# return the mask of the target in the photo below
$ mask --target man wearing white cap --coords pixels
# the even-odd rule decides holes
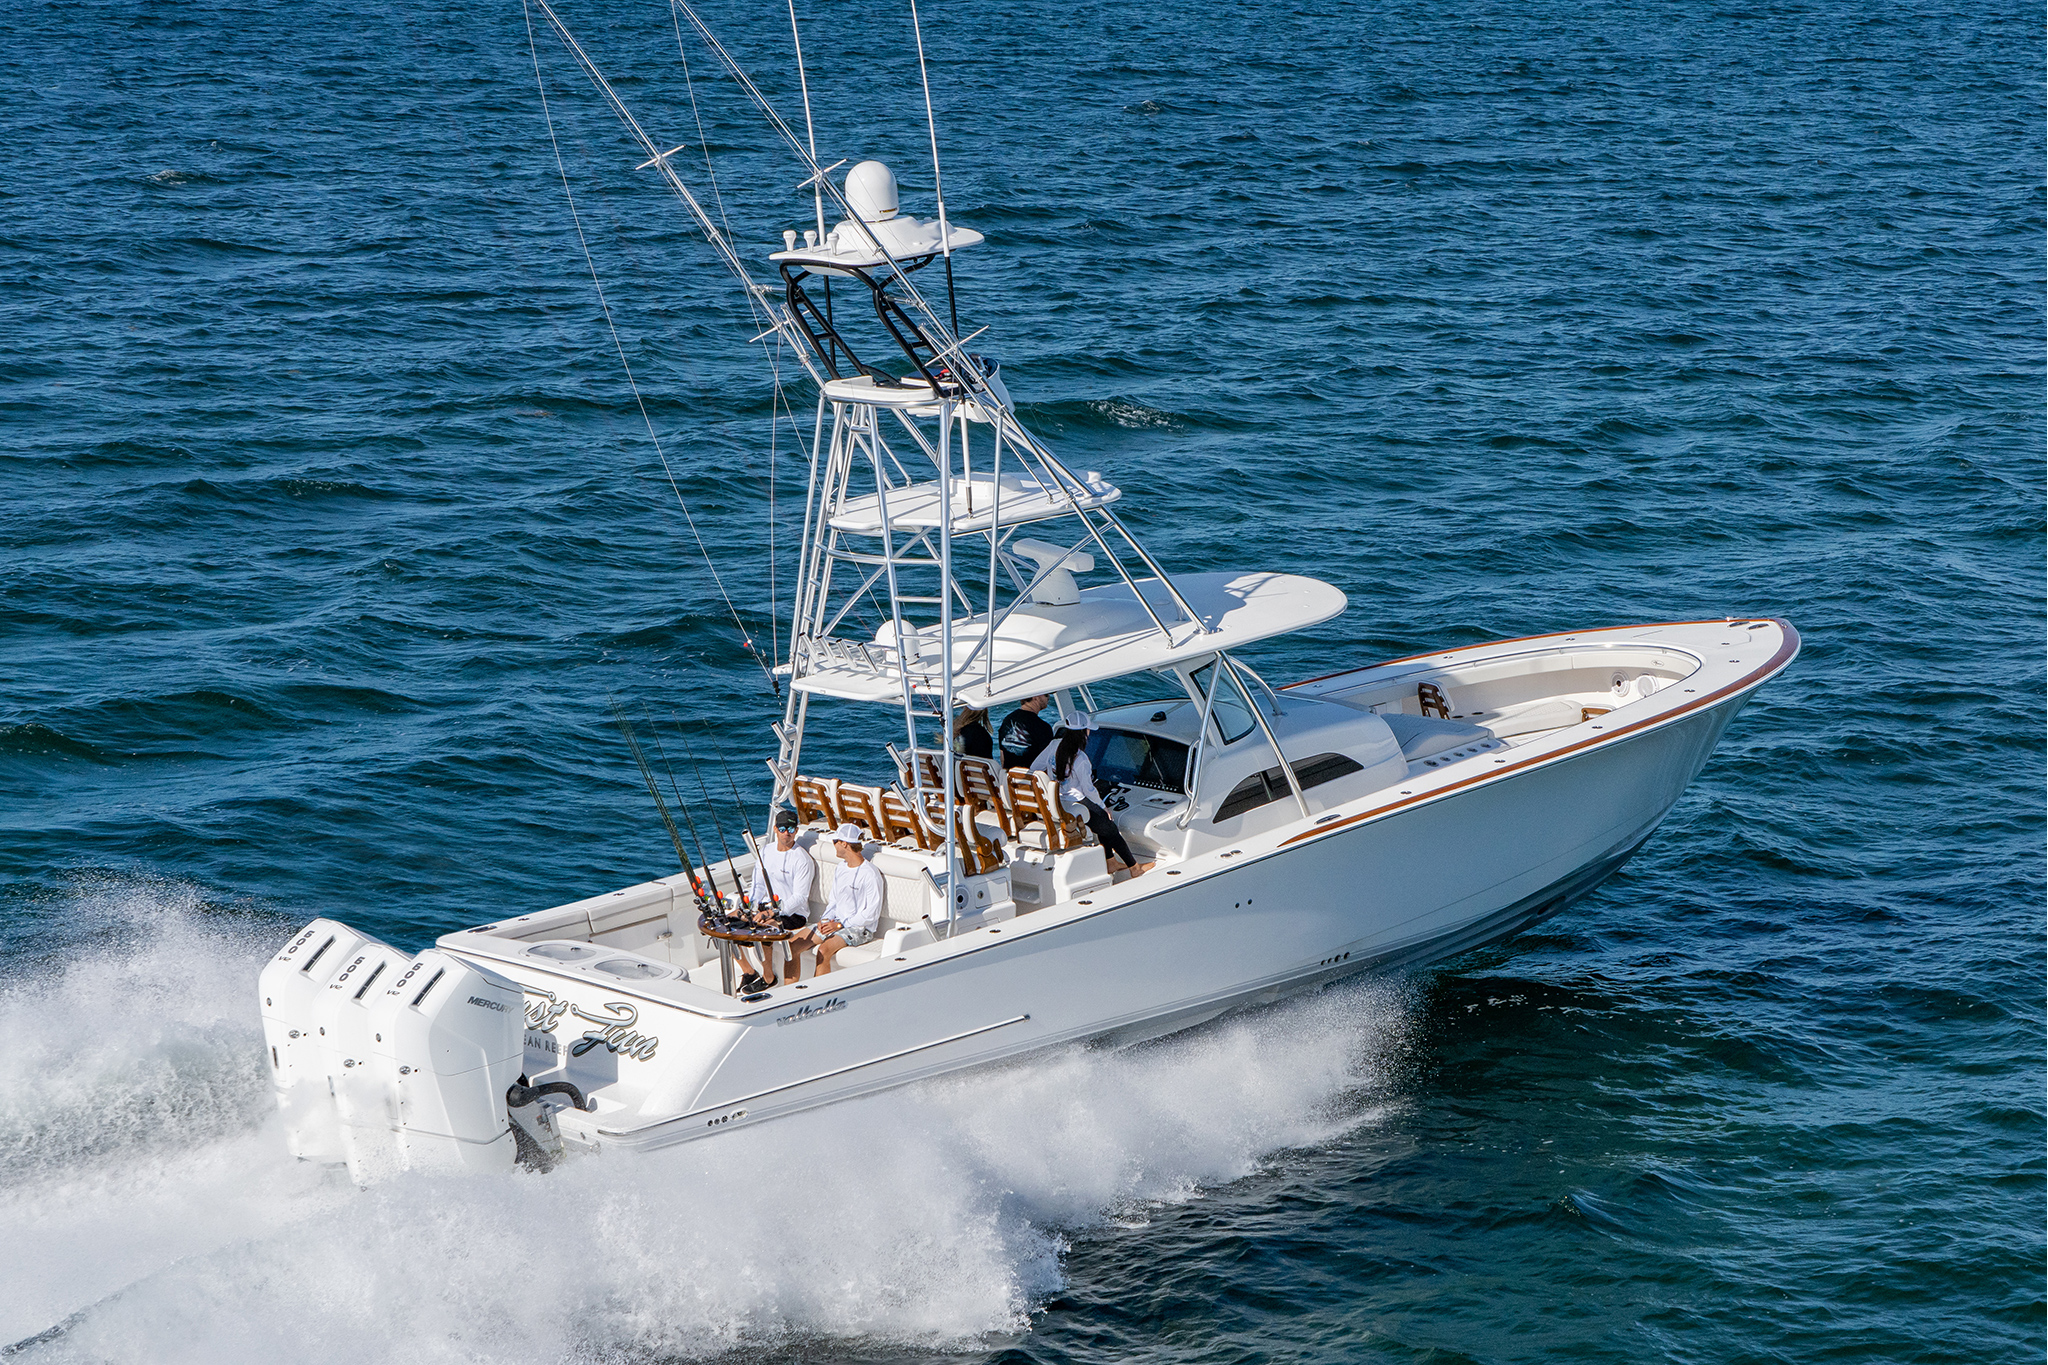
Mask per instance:
[[[841,949],[866,943],[876,933],[884,900],[884,885],[879,871],[865,859],[862,831],[852,823],[843,823],[830,836],[843,866],[834,876],[832,890],[820,921],[799,932],[788,941],[794,963],[805,946],[814,948],[819,958],[814,976],[831,972],[833,959]],[[793,964],[788,980],[794,981],[797,974]]]

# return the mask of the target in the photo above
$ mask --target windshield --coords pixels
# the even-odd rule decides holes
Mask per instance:
[[[1086,748],[1096,778],[1120,785],[1127,785],[1180,794],[1184,793],[1189,749],[1187,745],[1166,738],[1115,729],[1097,729],[1090,734]]]
[[[1242,738],[1254,728],[1255,722],[1249,706],[1233,677],[1226,674],[1216,692],[1211,711],[1212,718],[1224,744],[1228,745]],[[1215,684],[1216,665],[1212,662],[1189,675],[1204,694]]]

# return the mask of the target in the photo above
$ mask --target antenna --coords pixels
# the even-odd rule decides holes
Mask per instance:
[[[926,110],[934,173],[934,179],[948,297],[950,329],[957,338],[959,331],[950,246],[950,236],[942,183],[934,116],[924,48],[916,0],[909,0],[918,56],[920,76]]]
[[[788,0],[788,9],[806,124],[806,131],[810,158],[815,168],[817,152],[812,112],[797,20],[793,0]],[[816,228],[821,242],[826,235],[823,205],[823,187],[814,183],[814,202],[816,214]]]

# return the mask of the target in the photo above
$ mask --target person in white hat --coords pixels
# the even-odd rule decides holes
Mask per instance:
[[[1076,711],[1068,717],[1055,738],[1031,763],[1031,770],[1051,773],[1057,784],[1060,803],[1065,811],[1082,819],[1112,859],[1109,870],[1114,873],[1128,866],[1132,878],[1152,869],[1153,863],[1137,863],[1127,842],[1104,805],[1095,786],[1091,761],[1084,747],[1093,721],[1086,711]]]
[[[870,940],[878,928],[884,900],[884,885],[879,871],[865,859],[862,830],[850,823],[843,823],[829,836],[844,866],[834,875],[831,893],[820,920],[787,940],[793,963],[786,979],[793,982],[797,976],[796,966],[805,947],[815,949],[818,960],[814,976],[831,972],[834,957],[847,946],[858,946]]]

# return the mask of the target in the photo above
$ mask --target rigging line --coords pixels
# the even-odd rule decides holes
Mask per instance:
[[[777,590],[777,533],[776,511],[778,432],[778,407],[783,397],[779,368],[782,342],[778,333],[777,347],[769,356],[773,389],[771,396],[768,505],[768,572],[770,593],[771,657],[779,658],[779,596]]]
[[[950,234],[943,190],[935,122],[924,47],[916,0],[909,0],[917,51],[933,162],[935,191],[940,229],[940,240],[946,274],[950,327],[955,336],[959,333],[950,248]]]
[[[807,152],[805,145],[687,0],[670,0],[690,20],[709,50],[713,52],[773,128],[811,173],[813,184],[822,192],[828,190],[849,221],[859,223],[859,217],[842,192],[819,165],[814,151]],[[935,356],[956,355],[956,376],[971,392],[990,393],[987,383],[965,359],[956,338],[906,273],[901,263],[887,245],[871,235],[867,238],[895,271],[905,299],[929,321],[931,333],[936,337]],[[548,0],[530,0],[546,9]]]
[[[770,523],[769,536],[771,611],[771,650],[774,657],[780,658],[779,632],[777,551],[778,527],[775,519],[778,479],[777,406],[792,428],[793,442],[800,447],[802,443],[802,433],[787,396],[786,388],[780,376],[782,349],[788,338],[778,333],[776,349],[768,355],[774,389],[771,398],[771,438],[769,484]]]
[[[680,29],[680,18],[671,4],[671,16],[678,45],[678,52],[685,76],[686,88],[691,105],[694,123],[697,129],[714,202],[718,209],[721,222],[729,239],[732,235],[732,229],[713,165],[694,87],[694,83]]]
[[[562,42],[633,140],[639,143],[650,159],[640,168],[658,167],[658,173],[697,223],[700,231],[746,294],[750,312],[757,324],[765,321],[774,328],[795,328],[795,322],[765,303],[767,288],[755,283],[728,238],[680,178],[671,161],[671,153],[662,153],[547,0],[526,0],[541,10]],[[530,12],[527,21],[531,37]]]
[[[531,22],[531,8],[523,6],[539,96],[572,220],[596,295],[635,403],[690,532],[739,633],[743,645],[758,664],[778,696],[779,684],[770,665],[763,659],[744,626],[684,498],[631,369],[581,223],[554,126],[537,55],[537,42]]]

